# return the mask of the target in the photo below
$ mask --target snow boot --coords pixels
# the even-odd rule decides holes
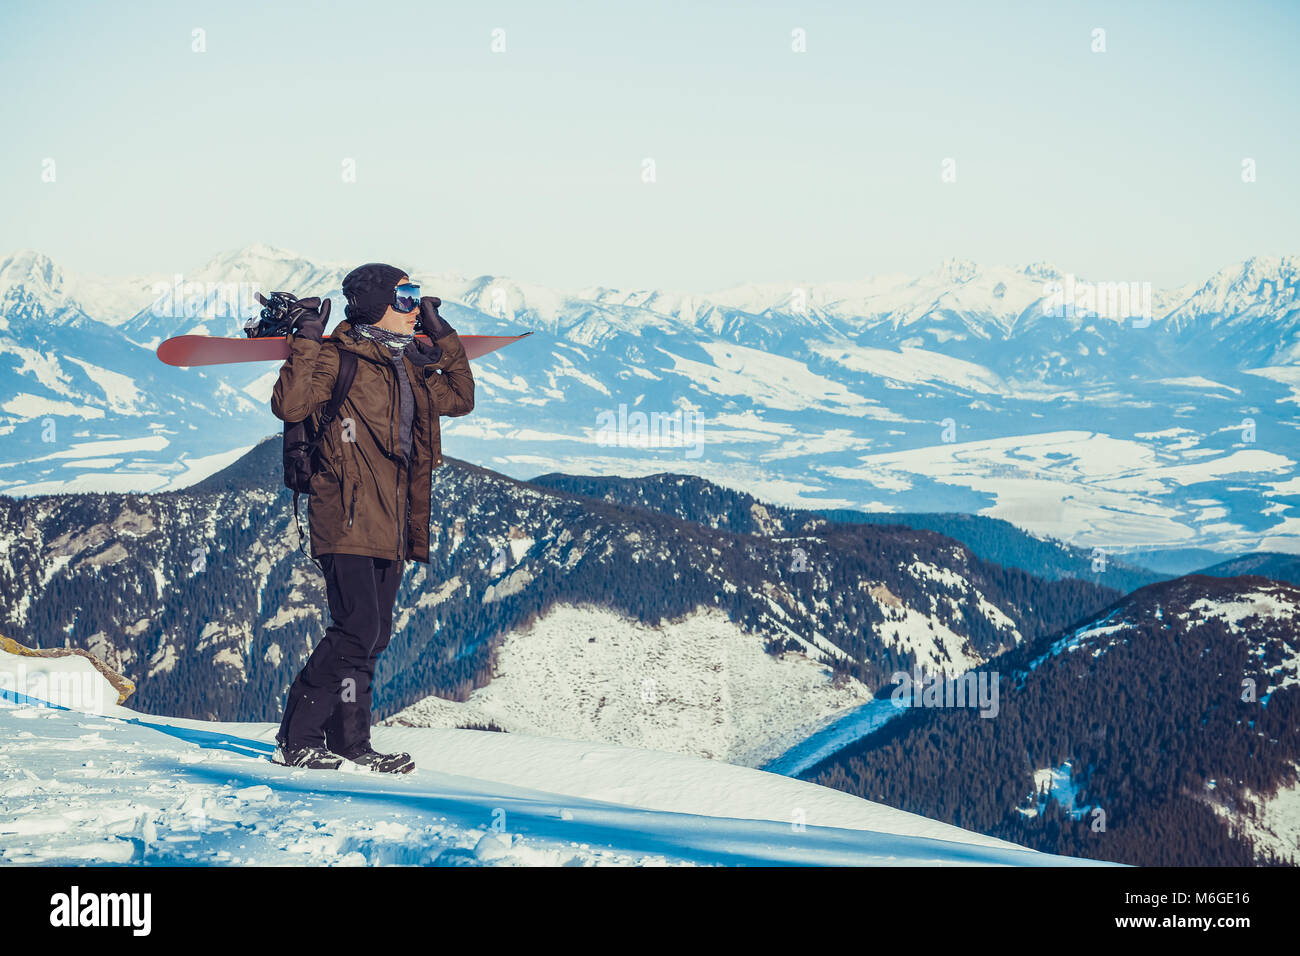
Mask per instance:
[[[309,769],[339,769],[344,759],[323,748],[317,747],[292,748],[279,743],[271,758],[272,762],[284,766]]]
[[[342,758],[352,765],[342,769],[359,769],[373,772],[396,773],[410,773],[416,766],[408,753],[382,754],[370,749],[353,756]]]

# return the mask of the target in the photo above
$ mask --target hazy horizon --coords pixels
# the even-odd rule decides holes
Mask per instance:
[[[421,263],[399,260],[392,264],[412,268],[412,278],[428,280],[442,276],[455,277],[467,281],[483,277],[505,280],[571,294],[590,287],[632,292],[644,291],[707,296],[749,287],[770,288],[809,286],[824,287],[891,278],[906,280],[916,279],[937,271],[947,261],[970,261],[981,271],[997,269],[1024,271],[1031,266],[1044,265],[1056,268],[1061,275],[1098,283],[1108,282],[1059,264],[1045,261],[1009,263],[965,260],[950,256],[932,263],[930,267],[917,272],[869,273],[856,276],[831,277],[811,284],[788,276],[696,289],[640,284],[616,285],[608,283],[591,283],[585,286],[564,286],[536,276],[486,272],[478,273],[449,269],[435,271],[420,269]],[[98,273],[73,270],[43,250],[26,247],[0,251],[0,264],[11,257],[29,252],[44,256],[75,279],[106,280],[140,278],[152,278],[168,281],[179,275],[184,279],[194,273],[183,269],[160,270],[156,273]],[[301,250],[284,248],[260,241],[251,241],[235,248],[217,250],[191,265],[199,269],[222,257],[260,246],[264,246],[322,268],[348,269],[361,264],[361,260],[340,260],[315,257]],[[1277,255],[1247,255],[1243,259],[1227,263],[1177,286],[1152,286],[1155,291],[1170,292],[1192,284],[1201,284],[1220,272],[1252,259],[1300,259],[1300,252]]]
[[[1284,256],[1300,250],[1300,111],[1294,49],[1300,5],[1264,1],[1244,6],[1095,3],[1065,8],[1013,3],[988,10],[950,2],[837,10],[834,5],[616,4],[548,10],[513,0],[482,9],[397,2],[298,11],[252,4],[176,4],[146,12],[81,2],[7,5],[0,12],[0,72],[7,89],[0,249],[38,249],[75,274],[133,275],[177,272],[257,240],[331,263],[387,259],[439,273],[506,276],[557,287],[663,288],[695,293],[774,282],[828,283],[889,274],[922,275],[951,257],[990,266],[1049,262],[1075,275],[1177,288],[1251,256]]]

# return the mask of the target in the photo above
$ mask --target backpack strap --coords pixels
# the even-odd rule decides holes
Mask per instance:
[[[357,366],[356,354],[347,349],[337,349],[339,364],[335,381],[331,390],[331,395],[322,411],[315,437],[308,444],[308,454],[312,455],[323,439],[326,429],[336,416],[351,387],[355,377]],[[323,571],[319,562],[307,553],[304,546],[304,537],[299,512],[299,502],[300,492],[295,490],[293,495],[294,517],[299,539],[299,550],[310,558]]]
[[[316,564],[323,574],[323,568],[315,558],[306,551],[304,544],[304,538],[299,509],[299,502],[300,492],[296,490],[293,493],[293,503],[295,526],[298,532],[299,544],[299,549],[302,554],[306,556]]]
[[[320,419],[317,441],[323,435],[325,429],[337,414],[354,380],[358,361],[355,353],[345,349],[338,349],[339,364],[335,382],[331,391],[331,396],[325,406]]]

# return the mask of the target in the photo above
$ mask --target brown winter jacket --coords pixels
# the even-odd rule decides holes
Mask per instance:
[[[312,418],[313,428],[329,398],[338,370],[338,348],[357,355],[356,375],[347,396],[321,442],[322,471],[313,476],[307,513],[313,558],[329,552],[428,562],[432,468],[442,465],[439,416],[463,416],[474,408],[474,381],[464,349],[455,331],[435,341],[442,350],[441,358],[431,363],[412,346],[402,355],[415,399],[412,462],[408,470],[400,444],[399,381],[386,346],[365,338],[353,339],[348,333],[352,323],[343,320],[323,344],[297,335],[290,337],[291,356],[283,363],[272,396],[272,412],[285,422]]]

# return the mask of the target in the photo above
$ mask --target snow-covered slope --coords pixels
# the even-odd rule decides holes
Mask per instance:
[[[1247,788],[1237,806],[1226,805],[1220,801],[1208,800],[1217,815],[1233,826],[1238,827],[1256,846],[1273,852],[1281,859],[1294,858],[1300,849],[1300,779],[1288,786],[1281,786],[1271,795],[1254,793]],[[1296,772],[1300,776],[1300,765]]]
[[[400,778],[276,767],[267,761],[276,728],[274,724],[223,724],[145,716],[112,703],[107,681],[84,658],[30,659],[0,653],[0,857],[6,863],[77,864],[188,864],[683,865],[1081,865],[1090,862],[1047,855],[800,781],[702,759],[628,748],[503,733],[380,727],[373,734],[379,749],[404,749],[416,758],[418,770]],[[37,691],[78,709],[44,707]]]
[[[650,628],[609,609],[556,606],[526,630],[507,634],[498,653],[497,677],[462,703],[431,696],[385,720],[385,725],[418,727],[497,726],[511,732],[592,740],[716,759],[748,767],[757,767],[805,739],[824,719],[870,700],[872,692],[855,678],[835,682],[825,665],[802,653],[768,654],[761,642],[717,610],[697,611],[680,622]]]

